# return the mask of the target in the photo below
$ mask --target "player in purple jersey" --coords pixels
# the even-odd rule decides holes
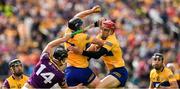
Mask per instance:
[[[33,72],[28,81],[24,86],[23,89],[36,88],[50,88],[56,84],[58,83],[59,85],[60,86],[64,88],[68,86],[67,85],[64,79],[64,74],[62,70],[62,69],[64,62],[65,58],[67,57],[67,53],[62,46],[56,48],[53,55],[51,54],[54,47],[56,47],[60,44],[64,42],[69,38],[67,37],[65,38],[60,38],[53,41],[49,43],[48,44],[43,51],[41,55],[40,60],[36,66]],[[79,84],[78,87],[80,86]]]

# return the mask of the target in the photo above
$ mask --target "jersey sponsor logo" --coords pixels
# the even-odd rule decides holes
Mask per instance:
[[[105,42],[105,44],[111,47],[113,44],[110,42]]]
[[[117,72],[113,72],[113,74],[120,78],[122,75],[121,74]]]
[[[89,83],[94,77],[96,75],[92,73],[88,80]]]

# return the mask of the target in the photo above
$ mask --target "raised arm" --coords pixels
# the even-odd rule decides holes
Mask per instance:
[[[42,53],[46,52],[47,53],[51,53],[51,50],[55,47],[61,44],[62,43],[67,41],[69,39],[65,37],[63,38],[59,38],[48,43],[46,47],[44,49]]]
[[[42,53],[47,52],[47,53],[51,53],[51,50],[55,47],[60,45],[60,44],[65,42],[72,37],[77,34],[81,33],[81,31],[79,32],[80,31],[76,31],[70,34],[66,34],[63,38],[59,38],[48,43],[47,45],[42,52]]]
[[[94,13],[99,13],[101,10],[100,6],[96,5],[98,6],[95,6],[91,9],[80,12],[73,17],[76,17],[81,18],[81,19],[85,17]]]

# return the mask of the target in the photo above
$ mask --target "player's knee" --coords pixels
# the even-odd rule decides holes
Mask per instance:
[[[98,85],[97,83],[96,89],[103,88],[107,88],[107,85],[103,84],[104,83],[99,83]]]

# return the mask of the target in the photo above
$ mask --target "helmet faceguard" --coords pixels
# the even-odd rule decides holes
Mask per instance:
[[[9,67],[9,68],[14,67],[18,65],[22,65],[21,61],[19,59],[15,59],[11,61],[10,60]]]
[[[154,59],[158,59],[163,60],[164,58],[163,59],[163,54],[159,53],[153,53],[155,54],[151,57]]]

